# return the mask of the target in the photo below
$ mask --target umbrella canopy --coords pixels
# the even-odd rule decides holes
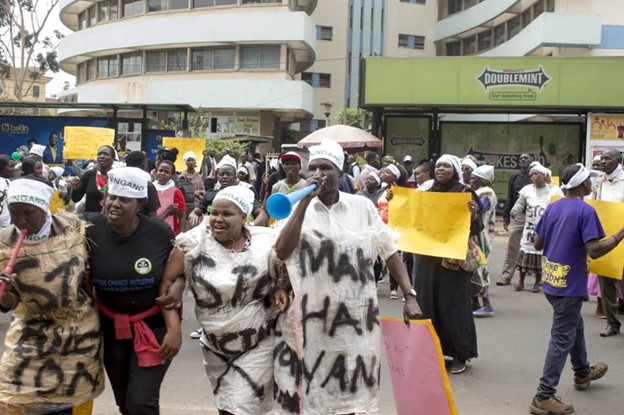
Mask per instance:
[[[320,144],[323,139],[329,139],[338,142],[344,149],[369,148],[378,148],[382,147],[382,140],[363,130],[358,128],[345,125],[335,125],[323,128],[313,132],[298,142],[297,145],[301,148],[307,148],[311,146]]]

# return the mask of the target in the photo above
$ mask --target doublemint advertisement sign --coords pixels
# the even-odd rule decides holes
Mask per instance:
[[[621,107],[624,94],[624,84],[620,79],[624,69],[624,57],[565,58],[545,57],[494,58],[475,57],[398,58],[370,57],[365,59],[365,66],[360,105],[366,108],[385,107],[457,107],[464,108],[473,106],[530,107],[567,107],[588,108]]]
[[[476,78],[489,95],[490,100],[499,100],[504,101],[513,100],[536,101],[537,95],[551,79],[541,65],[535,70],[527,70],[515,68],[508,68],[500,70],[494,70],[487,66],[483,71],[480,76]]]

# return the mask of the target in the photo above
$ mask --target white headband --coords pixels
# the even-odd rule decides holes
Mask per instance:
[[[477,164],[471,159],[467,157],[461,161],[461,165],[462,167],[465,166],[469,167],[473,171],[477,169]]]
[[[29,152],[29,154],[33,154],[42,157],[46,147],[43,145],[37,144],[33,144]]]
[[[253,210],[254,194],[251,190],[243,186],[235,186],[237,185],[227,187],[219,191],[214,198],[213,202],[220,199],[224,199],[229,201],[235,204],[241,211],[247,215],[251,214]]]
[[[234,168],[235,171],[237,168],[237,164],[235,159],[228,155],[224,155],[217,165],[217,169],[219,169],[224,166],[230,166]]]
[[[482,165],[473,170],[472,175],[479,178],[492,182],[494,179],[494,167],[489,165]]]
[[[55,174],[57,177],[61,177],[63,175],[64,171],[65,170],[61,167],[55,166],[54,167],[50,167],[50,170],[55,173]]]
[[[192,160],[197,160],[197,158],[196,154],[192,151],[187,151],[183,156],[184,163],[185,162],[190,158],[194,159]]]
[[[391,171],[391,172],[395,177],[397,180],[401,177],[401,173],[399,169],[394,165],[392,164],[388,164],[385,168]]]
[[[344,162],[344,151],[342,147],[336,142],[328,139],[324,139],[320,145],[310,147],[309,149],[310,153],[309,162],[320,158],[329,160],[334,164],[340,169],[342,170]]]
[[[452,166],[459,178],[459,182],[463,184],[463,177],[461,169],[461,164],[460,159],[456,156],[449,154],[444,154],[437,160],[436,165],[437,166],[438,164],[443,162],[448,163]]]
[[[381,184],[381,180],[377,172],[371,170],[369,173],[369,176],[373,177],[375,180],[378,186]]]
[[[142,169],[135,167],[119,167],[108,171],[109,183],[107,192],[112,195],[137,199],[143,199],[148,197],[148,183],[150,180],[150,175]]]
[[[574,164],[580,167],[577,173],[565,184],[561,186],[561,189],[568,189],[566,190],[572,189],[582,184],[590,175],[590,171],[586,168],[580,163]]]
[[[8,199],[8,204],[19,203],[26,203],[37,207],[47,212],[48,212],[51,199],[54,191],[52,187],[40,181],[26,178],[22,178],[11,181],[9,184],[7,195]]]
[[[547,168],[542,165],[538,162],[532,162],[530,166],[530,170],[535,170],[540,173],[541,173],[546,176],[550,176],[551,175],[551,171]]]

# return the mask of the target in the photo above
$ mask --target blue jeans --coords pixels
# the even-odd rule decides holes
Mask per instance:
[[[544,365],[543,372],[537,392],[537,396],[541,399],[547,399],[555,394],[566,359],[569,353],[575,376],[581,378],[589,375],[590,369],[587,357],[584,333],[584,326],[581,311],[583,297],[559,297],[546,294],[547,299],[553,307],[553,321],[551,331],[551,337]]]

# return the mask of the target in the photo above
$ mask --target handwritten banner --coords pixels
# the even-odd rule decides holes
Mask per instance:
[[[112,146],[114,142],[115,130],[110,128],[90,127],[76,127],[68,126],[64,128],[64,140],[63,157],[66,159],[92,159],[96,157],[97,150],[104,145]]]
[[[186,165],[183,159],[184,154],[189,151],[193,151],[196,155],[198,159],[197,162],[201,164],[202,154],[206,147],[204,138],[194,138],[172,137],[164,137],[162,143],[163,147],[170,148],[178,148],[178,155],[175,163],[176,171],[180,172],[186,170]]]
[[[393,191],[393,197],[389,204],[389,227],[402,235],[397,243],[399,250],[437,257],[442,257],[465,260],[466,256],[470,225],[470,216],[468,205],[471,197],[471,193],[445,193],[420,191],[405,188],[395,187]]]
[[[430,320],[411,320],[408,328],[401,319],[381,317],[381,328],[383,340],[391,381],[395,403],[398,415],[454,415],[458,414],[447,374],[439,340]]]
[[[595,260],[588,257],[588,263],[590,272],[600,275],[620,280],[622,279],[622,273],[624,269],[624,244],[619,244],[617,247],[607,254]],[[619,231],[622,225],[622,218],[624,218],[624,203],[611,202],[596,200],[586,200],[586,202],[595,208],[606,235],[609,237]]]

